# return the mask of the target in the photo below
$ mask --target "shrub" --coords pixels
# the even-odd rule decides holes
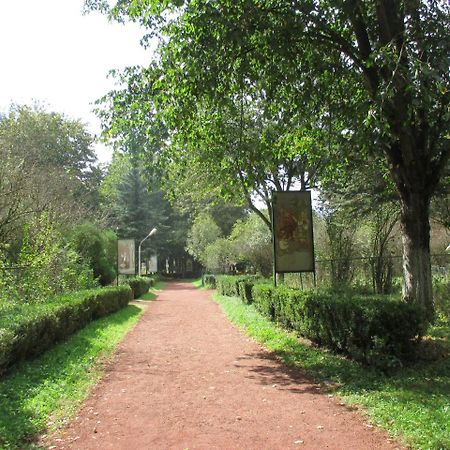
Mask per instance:
[[[203,286],[208,288],[215,289],[216,287],[216,276],[212,274],[204,274],[202,278],[202,284]]]
[[[433,279],[433,295],[436,307],[436,312],[439,318],[446,321],[450,321],[450,281],[449,277],[441,276],[434,276]]]
[[[88,263],[92,269],[95,277],[101,285],[105,286],[113,282],[116,276],[117,252],[117,238],[114,232],[110,230],[103,230],[93,223],[86,222],[76,227],[73,231],[71,239],[76,250]]]
[[[250,282],[259,278],[255,275],[243,275],[239,276],[231,275],[221,275],[216,277],[216,286],[218,291],[221,295],[239,297],[240,295],[239,287],[239,283],[244,282]]]
[[[125,279],[124,283],[129,285],[132,290],[134,299],[138,298],[143,295],[147,293],[152,285],[154,284],[154,280],[152,278],[135,276],[135,277]]]
[[[238,281],[238,290],[239,296],[243,302],[247,304],[251,304],[253,301],[252,293],[252,289],[254,285],[254,280],[241,280],[243,281]]]
[[[24,359],[38,355],[52,346],[57,342],[66,338],[86,325],[91,321],[112,313],[126,306],[131,299],[131,290],[128,285],[81,291],[55,298],[45,303],[34,304],[18,303],[12,303],[6,306],[2,305],[0,324],[0,374],[13,364]]]
[[[276,288],[268,284],[256,284],[252,290],[252,297],[256,307],[260,312],[271,320],[275,320],[275,312],[273,302],[272,303],[273,294]]]
[[[319,291],[315,290],[303,291],[291,289],[282,286],[277,288],[269,285],[256,284],[253,288],[252,293],[255,306],[264,315],[320,345],[326,346],[335,351],[347,354],[358,360],[376,364],[382,354],[402,359],[411,353],[413,343],[422,333],[422,314],[417,308],[402,302],[379,296],[350,296],[329,291]]]
[[[71,247],[66,244],[62,235],[48,213],[43,213],[25,226],[23,240],[16,264],[20,269],[20,279],[9,286],[9,292],[12,298],[27,302],[47,301],[47,299],[55,295],[60,295],[66,292],[90,288],[94,285],[92,271],[84,262],[80,261],[80,257]]]

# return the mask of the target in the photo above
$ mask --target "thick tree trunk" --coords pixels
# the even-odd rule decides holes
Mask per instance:
[[[411,193],[407,196],[402,198],[401,223],[403,250],[403,271],[404,275],[403,298],[407,302],[418,305],[424,309],[425,317],[426,321],[431,322],[435,314],[432,292],[430,249],[429,199],[419,193]]]

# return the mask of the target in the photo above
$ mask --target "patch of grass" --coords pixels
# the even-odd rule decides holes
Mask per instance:
[[[423,450],[450,450],[450,359],[448,355],[432,361],[422,361],[408,367],[404,367],[388,375],[380,371],[301,343],[295,335],[285,331],[259,314],[252,305],[244,305],[239,298],[224,297],[214,293],[213,298],[218,302],[231,321],[241,327],[251,336],[281,357],[286,363],[303,369],[319,382],[324,382],[348,404],[362,406],[373,424],[383,427],[392,435],[413,448]],[[437,330],[439,335],[442,336],[442,330]]]
[[[203,287],[202,284],[202,278],[199,278],[193,281],[192,282],[193,285],[198,288],[202,288]]]
[[[150,301],[155,299],[160,291],[162,291],[165,287],[166,283],[163,281],[157,281],[153,287],[151,287],[147,293],[140,296],[139,299],[140,300]]]
[[[102,373],[104,361],[110,358],[117,345],[136,323],[142,312],[138,307],[131,305],[112,315],[93,322],[72,336],[65,342],[54,347],[35,360],[18,365],[13,371],[0,380],[0,449],[35,448],[33,438],[47,430],[53,431],[73,415],[92,387],[99,379]]]

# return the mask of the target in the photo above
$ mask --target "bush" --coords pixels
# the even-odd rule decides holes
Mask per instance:
[[[212,274],[204,274],[202,278],[202,284],[203,286],[211,289],[215,289],[216,287],[216,276]]]
[[[71,239],[76,250],[88,263],[92,269],[95,277],[101,285],[105,286],[113,282],[116,276],[117,268],[117,238],[115,233],[110,230],[103,230],[93,223],[85,222],[73,230]]]
[[[238,281],[237,283],[239,296],[243,302],[247,304],[251,304],[253,302],[252,291],[254,285],[256,281],[257,280],[248,279],[246,280]]]
[[[256,284],[253,288],[252,293],[256,308],[264,315],[320,345],[326,346],[335,351],[343,353],[368,363],[376,363],[384,355],[400,359],[411,355],[413,343],[422,333],[423,318],[421,312],[413,306],[381,296],[348,296],[327,291],[319,291],[315,290],[303,291],[291,289],[282,286],[277,288],[269,285]]]
[[[36,356],[85,326],[91,321],[110,314],[126,306],[131,299],[131,289],[127,286],[119,286],[81,291],[55,298],[46,303],[33,304],[19,303],[11,303],[0,308],[0,374],[13,364],[24,359]]]
[[[229,296],[240,297],[239,283],[243,282],[247,282],[249,283],[258,279],[259,277],[255,275],[244,275],[240,276],[230,275],[221,275],[216,277],[216,285],[218,292],[222,295]],[[245,293],[245,287],[244,290]]]
[[[25,226],[23,239],[16,265],[20,267],[19,276],[16,280],[11,279],[8,288],[8,293],[11,299],[27,302],[46,302],[48,298],[72,291],[77,291],[94,287],[94,281],[92,271],[85,262],[81,260],[80,255],[67,244],[62,234],[58,229],[57,224],[52,221],[48,213],[42,213]],[[5,284],[1,280],[0,285]]]
[[[154,284],[154,280],[152,278],[135,276],[135,277],[125,279],[124,283],[129,285],[132,290],[134,299],[138,298],[143,295],[147,293],[152,285]]]
[[[437,314],[440,319],[446,321],[450,321],[450,281],[449,277],[441,276],[434,276],[433,279],[433,295],[435,303],[436,309]]]

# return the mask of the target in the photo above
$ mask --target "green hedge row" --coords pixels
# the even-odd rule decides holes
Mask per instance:
[[[414,351],[414,345],[423,333],[423,314],[414,306],[382,296],[366,296],[320,290],[305,290],[291,289],[284,286],[275,287],[271,284],[254,276],[218,276],[216,279],[218,292],[222,295],[240,297],[245,304],[254,303],[256,308],[264,315],[288,329],[293,330],[317,344],[348,355],[355,359],[384,367],[401,359],[407,358]]]
[[[57,342],[65,339],[78,330],[84,327],[91,321],[110,314],[126,306],[132,298],[132,293],[129,286],[118,286],[82,291],[58,297],[48,302],[31,304],[19,303],[4,305],[0,308],[0,374],[9,367],[19,361],[36,356],[53,346]]]
[[[253,287],[252,293],[254,304],[259,311],[271,319],[320,345],[326,346],[335,351],[347,354],[354,358],[368,363],[385,365],[385,356],[402,359],[409,356],[412,352],[414,344],[422,334],[423,316],[416,307],[402,302],[379,296],[352,296],[325,291],[313,290],[304,291],[258,284]]]
[[[125,279],[124,283],[129,285],[132,290],[134,299],[138,298],[142,295],[146,294],[149,290],[154,284],[154,279],[147,277],[141,277],[138,276],[134,277]]]
[[[215,289],[216,287],[216,276],[212,274],[204,274],[202,277],[202,286],[207,287],[205,288]]]
[[[220,275],[216,277],[216,287],[218,291],[221,295],[239,297],[246,303],[252,303],[252,297],[251,292],[253,284],[261,280],[259,276],[255,275]]]

